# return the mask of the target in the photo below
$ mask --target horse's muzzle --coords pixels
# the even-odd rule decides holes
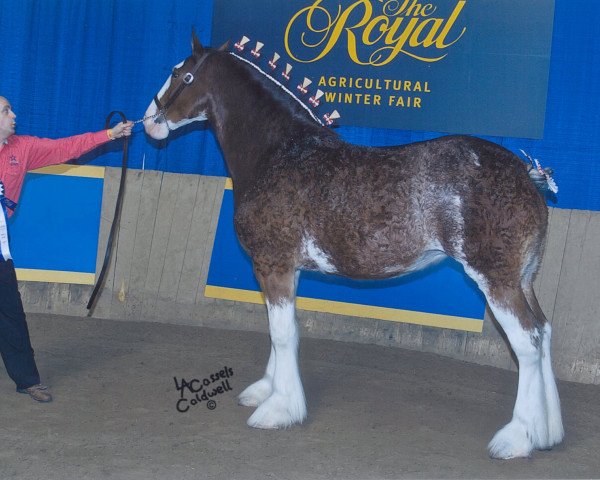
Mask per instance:
[[[150,118],[144,121],[144,128],[146,133],[151,137],[157,140],[161,140],[166,138],[169,134],[169,130],[166,119],[162,113],[154,118]],[[153,101],[147,111],[147,114],[153,115],[157,113],[157,110]]]

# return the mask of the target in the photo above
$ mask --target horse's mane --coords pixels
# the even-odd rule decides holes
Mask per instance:
[[[324,133],[336,135],[330,128],[325,127],[316,114],[296,96],[292,92],[292,85],[285,85],[255,64],[236,54],[228,53],[224,56],[229,57],[228,63],[235,65],[236,70],[243,74],[242,80],[246,81],[249,87],[258,91],[257,93],[265,98],[265,102],[269,101],[273,103],[274,108],[278,107],[285,110],[290,114],[292,118],[304,124],[309,124],[313,126],[321,128]]]

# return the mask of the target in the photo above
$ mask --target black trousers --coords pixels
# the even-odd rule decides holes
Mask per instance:
[[[17,281],[13,260],[4,261],[0,256],[0,352],[9,376],[16,384],[18,389],[23,389],[40,383],[40,378],[34,358],[34,352],[31,345],[30,338]]]

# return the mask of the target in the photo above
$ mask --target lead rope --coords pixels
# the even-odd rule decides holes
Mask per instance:
[[[144,122],[146,120],[153,119],[164,114],[164,107],[163,109],[159,109],[155,114],[151,115],[145,116],[138,120],[132,122],[134,125],[137,124]],[[114,113],[116,112],[111,112]]]
[[[114,240],[119,226],[120,216],[122,208],[122,200],[124,195],[128,158],[128,137],[125,137],[124,141],[120,182],[113,219],[109,235],[105,254],[103,264],[97,281],[87,305],[88,313],[88,318],[93,312],[93,308],[98,294],[103,285],[112,253]],[[108,116],[105,123],[105,129],[109,128],[112,117],[116,114],[120,115],[123,123],[127,122],[125,115],[119,111],[113,111]],[[133,123],[139,123],[147,118],[144,118]]]

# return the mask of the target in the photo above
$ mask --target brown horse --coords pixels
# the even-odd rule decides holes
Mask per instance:
[[[496,433],[489,445],[490,455],[500,458],[529,456],[533,449],[548,449],[562,440],[563,432],[559,398],[551,365],[550,344],[551,330],[531,287],[545,243],[548,215],[545,200],[532,183],[524,162],[503,147],[474,137],[452,136],[391,148],[372,148],[348,144],[317,122],[307,109],[248,62],[226,51],[205,48],[192,35],[192,54],[177,66],[146,111],[145,132],[156,140],[166,138],[172,130],[193,121],[208,119],[217,136],[234,185],[235,227],[240,242],[249,254],[266,301],[272,346],[264,377],[244,390],[238,398],[241,405],[258,407],[247,423],[259,428],[283,428],[304,421],[307,412],[298,365],[298,331],[295,319],[295,296],[300,270],[316,270],[361,279],[383,279],[415,271],[447,256],[456,259],[484,293],[492,311],[507,336],[519,363],[519,382],[512,420]]]

